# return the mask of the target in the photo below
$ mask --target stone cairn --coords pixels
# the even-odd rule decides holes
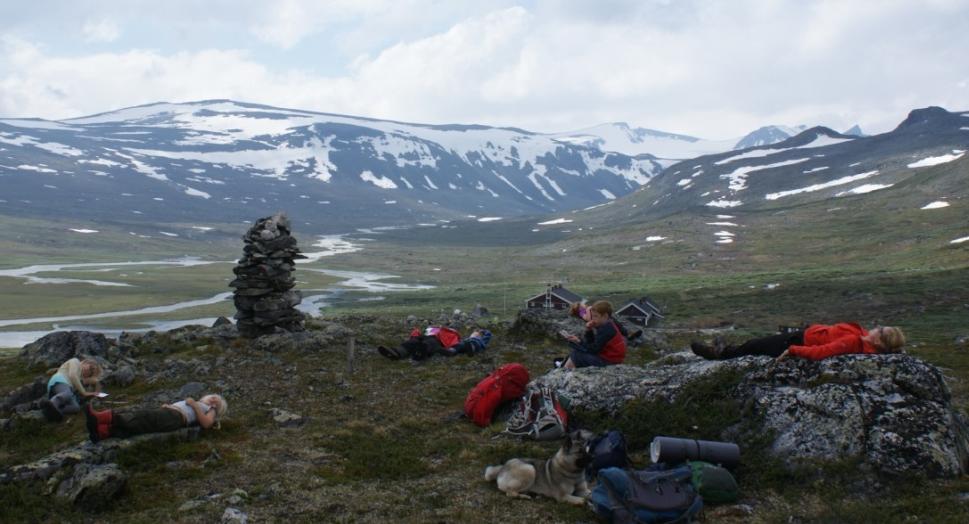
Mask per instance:
[[[235,317],[240,334],[252,338],[282,330],[289,332],[304,330],[304,315],[294,307],[302,301],[301,292],[294,290],[295,280],[293,275],[295,259],[306,258],[300,254],[296,239],[290,235],[290,223],[285,214],[280,213],[273,216],[259,219],[243,237],[245,243],[243,256],[232,270],[237,277],[228,285],[234,288],[234,303],[237,310]]]

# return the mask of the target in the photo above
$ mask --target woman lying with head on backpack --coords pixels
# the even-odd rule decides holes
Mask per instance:
[[[904,333],[898,327],[880,326],[867,331],[855,323],[838,323],[833,325],[813,324],[802,330],[748,340],[739,346],[717,344],[711,346],[698,342],[691,342],[691,350],[699,356],[710,360],[728,359],[751,355],[770,356],[780,360],[789,356],[817,360],[844,354],[861,354],[900,353],[905,343]]]
[[[86,421],[90,440],[94,442],[111,437],[124,438],[147,433],[171,432],[186,427],[199,427],[203,429],[218,428],[221,420],[227,412],[228,407],[224,398],[217,394],[208,394],[197,400],[190,397],[172,404],[164,404],[160,408],[118,412],[112,410],[94,411],[90,404],[85,409]]]
[[[606,301],[598,301],[588,308],[589,319],[586,334],[583,340],[573,334],[565,337],[571,348],[570,356],[563,365],[566,369],[570,369],[593,366],[604,366],[623,363],[626,352],[626,338],[618,324],[611,316],[613,311],[612,305]]]

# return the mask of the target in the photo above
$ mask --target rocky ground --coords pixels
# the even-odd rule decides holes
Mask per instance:
[[[0,399],[0,521],[97,522],[327,521],[338,522],[592,522],[592,511],[547,500],[510,500],[482,478],[484,467],[518,456],[548,457],[558,446],[503,437],[501,421],[482,429],[460,417],[465,395],[479,380],[504,362],[521,362],[540,380],[557,386],[574,401],[574,423],[599,431],[614,427],[626,432],[636,466],[647,466],[646,444],[656,435],[735,440],[743,447],[743,465],[735,472],[743,493],[739,504],[706,507],[702,519],[708,522],[910,521],[957,522],[969,520],[969,484],[965,477],[967,440],[959,410],[953,407],[949,387],[938,369],[913,357],[840,357],[824,363],[787,362],[768,373],[765,360],[748,358],[729,363],[708,363],[682,352],[691,333],[668,336],[649,330],[643,343],[630,349],[629,365],[605,370],[551,371],[551,361],[567,351],[555,334],[562,327],[579,328],[565,319],[526,316],[509,325],[461,315],[447,318],[336,317],[310,321],[307,332],[246,339],[238,337],[233,325],[124,336],[116,341],[85,333],[53,335],[27,348],[22,355],[0,362],[0,386],[9,393]],[[80,416],[58,425],[44,422],[33,407],[47,377],[43,372],[78,351],[101,358],[111,371],[104,384],[111,396],[99,406],[121,409],[159,404],[211,392],[221,392],[230,403],[229,415],[221,429],[88,444]],[[488,327],[496,336],[484,354],[414,362],[386,360],[375,351],[378,344],[398,343],[413,327],[443,321],[467,334],[472,326]]]

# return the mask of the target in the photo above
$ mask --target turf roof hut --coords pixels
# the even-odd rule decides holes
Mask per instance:
[[[615,316],[624,318],[630,322],[641,326],[646,327],[653,318],[664,318],[658,306],[648,297],[643,297],[627,304],[615,312]]]
[[[555,309],[557,310],[568,309],[572,303],[583,301],[582,297],[566,289],[560,284],[553,284],[549,283],[545,292],[534,296],[528,299],[525,304],[526,309]]]

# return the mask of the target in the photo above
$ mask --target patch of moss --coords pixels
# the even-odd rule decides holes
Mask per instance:
[[[65,422],[57,424],[49,423],[43,420],[27,419],[18,419],[14,421],[14,427],[6,431],[0,431],[0,468],[26,463],[36,460],[70,444],[74,444],[83,440],[85,433],[83,427],[83,422],[79,416],[68,417]]]
[[[615,418],[608,414],[586,410],[575,410],[574,419],[578,425],[600,432],[615,429],[622,431],[631,449],[645,448],[656,435],[709,440],[720,440],[726,429],[741,422],[741,403],[733,398],[730,392],[740,382],[742,371],[725,369],[696,380],[682,388],[672,402],[659,399],[650,401],[636,400],[630,402]]]
[[[339,465],[321,467],[317,469],[317,474],[327,480],[339,482],[366,480],[395,480],[420,477],[428,473],[428,466],[421,460],[424,453],[424,439],[428,437],[395,429],[378,430],[365,425],[346,427],[326,440],[325,447],[329,450],[338,454],[343,460]]]
[[[82,522],[82,513],[68,505],[55,502],[50,496],[45,494],[45,486],[40,483],[18,483],[0,484],[0,522],[9,523],[32,523],[57,521],[68,522]]]

